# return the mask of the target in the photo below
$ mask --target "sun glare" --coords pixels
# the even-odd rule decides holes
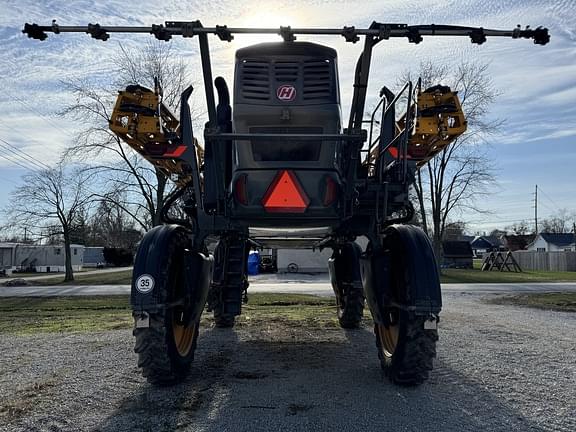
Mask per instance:
[[[266,28],[279,28],[282,26],[290,26],[294,28],[302,25],[302,21],[296,14],[283,12],[277,13],[270,11],[259,11],[247,13],[239,20],[239,27]],[[243,35],[239,34],[234,36],[237,43],[237,48],[264,42],[282,41],[279,36],[270,34],[265,34]]]

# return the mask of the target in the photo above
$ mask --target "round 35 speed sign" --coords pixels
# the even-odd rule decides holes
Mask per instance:
[[[148,274],[144,274],[140,276],[136,279],[135,285],[136,289],[140,292],[145,294],[148,293],[153,290],[155,282],[154,278],[150,275]]]

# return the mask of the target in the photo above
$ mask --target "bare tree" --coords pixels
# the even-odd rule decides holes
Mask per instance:
[[[153,88],[156,77],[163,88],[163,101],[177,114],[180,94],[190,82],[188,70],[183,58],[174,54],[170,45],[155,40],[141,49],[133,50],[120,46],[118,55],[111,60],[111,84],[104,88],[100,83],[83,80],[67,81],[63,83],[65,88],[74,95],[76,101],[64,109],[61,114],[88,125],[77,135],[74,145],[66,152],[66,157],[77,159],[87,162],[92,173],[98,174],[103,183],[102,192],[95,195],[101,200],[110,202],[122,209],[141,229],[146,230],[161,223],[160,212],[170,188],[167,177],[159,170],[151,165],[108,129],[108,124],[118,90],[130,84],[139,84],[146,87]],[[196,117],[201,114],[194,112]]]
[[[101,201],[89,222],[90,240],[94,245],[120,248],[127,249],[133,251],[140,240],[142,236],[141,232],[134,228],[134,223],[121,208],[115,205],[113,201],[122,201],[121,196],[111,201]]]
[[[12,192],[12,196],[7,213],[12,225],[26,228],[30,233],[49,226],[52,233],[63,238],[65,253],[65,282],[74,280],[71,256],[71,239],[75,221],[91,199],[86,187],[87,179],[75,171],[67,170],[60,164],[53,168],[32,172],[23,176],[23,186],[18,187]]]
[[[514,235],[527,235],[531,233],[532,231],[530,230],[528,222],[524,220],[520,221],[506,227],[506,231],[510,232]]]
[[[445,231],[444,240],[460,241],[465,234],[466,228],[466,223],[462,221],[458,221],[454,222],[446,223]]]
[[[476,204],[478,197],[488,192],[489,188],[495,181],[493,163],[486,149],[486,138],[496,132],[500,122],[486,120],[490,105],[494,102],[498,94],[487,72],[488,65],[469,62],[463,62],[452,71],[444,65],[437,65],[431,62],[421,63],[418,75],[422,78],[423,88],[438,84],[447,85],[458,92],[468,123],[468,131],[442,151],[425,166],[418,171],[414,187],[423,228],[431,236],[438,259],[441,253],[441,243],[445,236],[446,230],[452,216],[464,210],[480,211]],[[407,79],[411,74],[406,74]]]
[[[576,213],[571,213],[566,209],[559,209],[552,217],[545,219],[541,220],[539,230],[539,232],[546,233],[555,233],[559,234],[568,233],[574,232],[576,224]]]

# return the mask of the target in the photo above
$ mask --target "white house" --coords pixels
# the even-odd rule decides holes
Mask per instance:
[[[576,234],[568,233],[563,234],[547,233],[539,233],[533,242],[527,246],[527,251],[550,252],[576,251]]]
[[[0,267],[8,273],[17,270],[43,272],[65,272],[65,255],[64,246],[56,245],[35,245],[12,243],[0,243]],[[82,270],[84,250],[84,245],[71,244],[72,262],[72,266],[74,271]]]

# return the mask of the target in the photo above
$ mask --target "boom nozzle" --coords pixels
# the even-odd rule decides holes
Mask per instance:
[[[44,26],[40,26],[36,24],[33,24],[25,23],[24,28],[21,32],[25,34],[30,38],[40,40],[42,41],[46,39],[48,35],[45,33],[46,27]]]

